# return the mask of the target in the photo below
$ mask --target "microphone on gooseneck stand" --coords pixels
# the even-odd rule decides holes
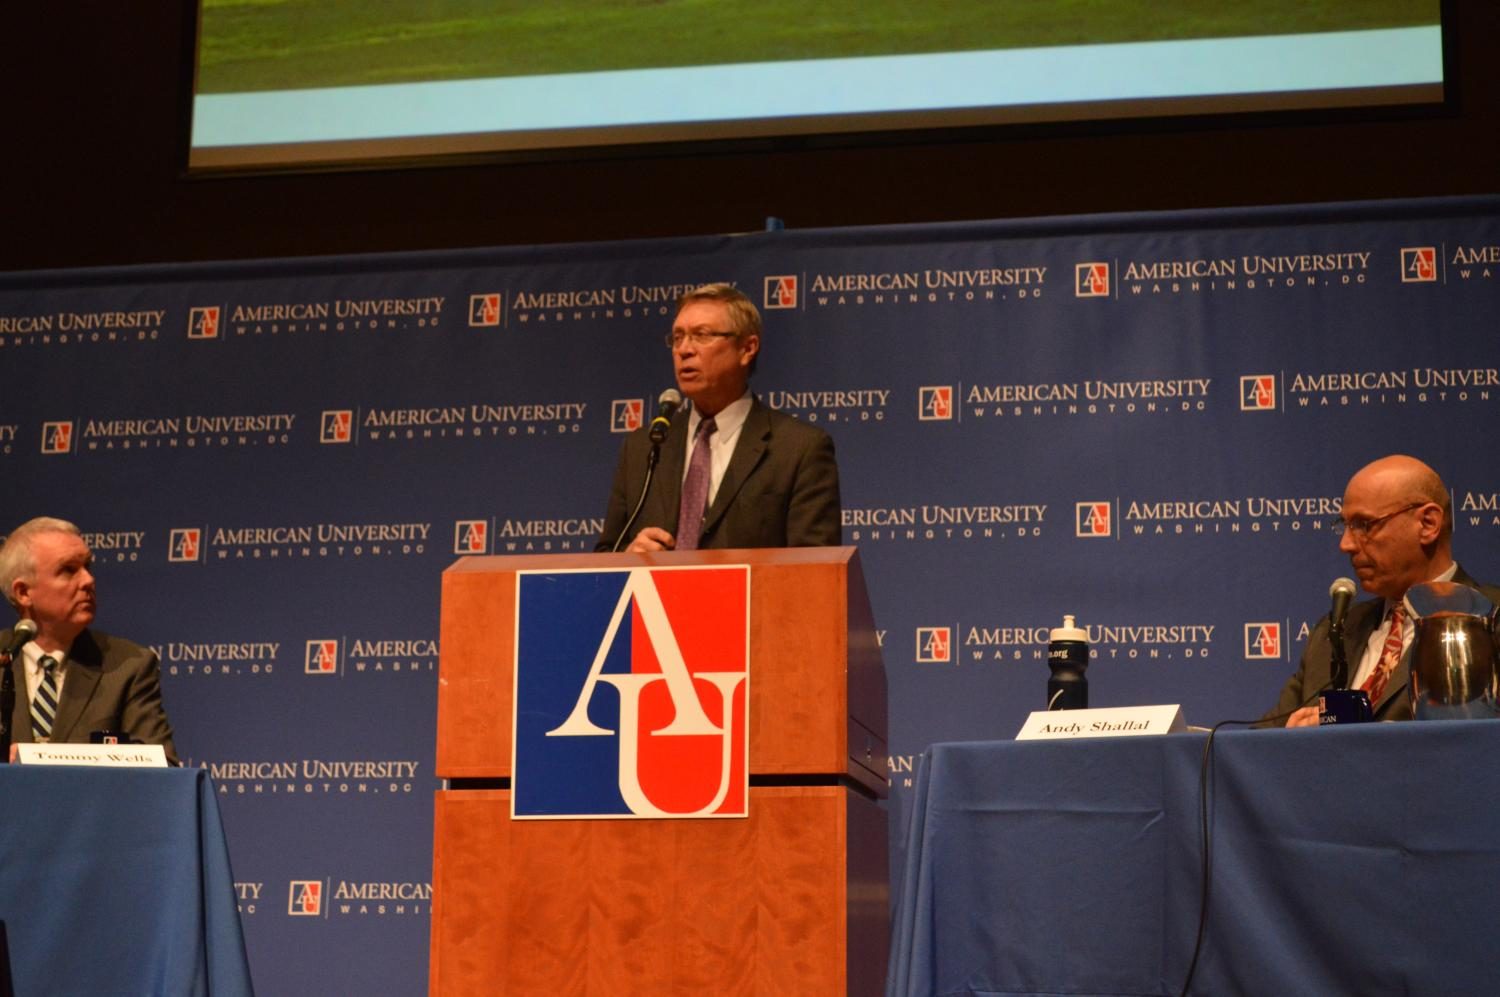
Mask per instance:
[[[29,619],[21,619],[14,625],[11,642],[0,652],[0,765],[8,761],[12,739],[11,720],[14,710],[16,693],[12,665],[13,658],[23,645],[35,637],[37,630],[35,622]]]
[[[28,642],[34,638],[37,632],[37,625],[33,620],[24,618],[17,621],[13,628],[12,639],[0,654],[7,661],[13,658],[14,654]]]
[[[682,403],[682,395],[675,388],[667,388],[658,397],[658,412],[649,427],[648,434],[651,443],[646,472],[638,501],[612,547],[610,552],[618,552],[630,533],[630,529],[639,516],[649,490],[660,455],[660,450],[670,428],[671,420]]]
[[[1330,645],[1330,674],[1329,687],[1318,695],[1320,725],[1367,722],[1372,719],[1372,706],[1368,694],[1362,690],[1349,688],[1349,669],[1345,647],[1344,621],[1355,590],[1355,583],[1349,578],[1338,578],[1328,590],[1332,601],[1328,634]]]
[[[669,430],[671,420],[682,403],[682,396],[679,391],[669,387],[658,396],[658,413],[649,426],[649,437],[653,446],[653,454],[659,454],[659,448],[664,441]]]
[[[1344,622],[1355,590],[1355,584],[1352,579],[1341,577],[1332,583],[1329,592],[1332,601],[1328,635],[1331,647],[1331,684],[1333,689],[1345,689],[1348,684],[1348,665],[1345,646]]]

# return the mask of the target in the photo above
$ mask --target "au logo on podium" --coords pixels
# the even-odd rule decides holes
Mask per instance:
[[[516,818],[715,818],[747,816],[748,794],[749,570],[747,566],[662,567],[613,570],[517,572],[512,816]]]

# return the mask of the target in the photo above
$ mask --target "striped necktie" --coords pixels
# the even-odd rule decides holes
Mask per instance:
[[[33,737],[36,742],[46,742],[50,737],[57,712],[58,698],[57,662],[51,656],[43,656],[39,662],[44,674],[32,700],[30,710]]]

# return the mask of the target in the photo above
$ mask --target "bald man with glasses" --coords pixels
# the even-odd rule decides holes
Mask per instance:
[[[1335,526],[1341,551],[1347,555],[1362,588],[1375,597],[1350,608],[1345,623],[1345,650],[1351,671],[1350,688],[1367,690],[1376,720],[1406,720],[1413,716],[1407,692],[1407,656],[1415,630],[1399,607],[1409,587],[1429,581],[1453,581],[1476,588],[1500,606],[1500,589],[1481,585],[1461,569],[1452,556],[1453,519],[1450,495],[1438,474],[1421,460],[1405,455],[1391,455],[1368,464],[1350,479],[1343,497],[1341,519]],[[1328,637],[1329,618],[1319,621],[1306,643],[1297,672],[1287,681],[1276,704],[1261,721],[1290,727],[1319,725],[1317,695],[1331,683],[1331,649]]]

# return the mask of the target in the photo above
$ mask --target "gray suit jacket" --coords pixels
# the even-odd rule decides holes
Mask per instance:
[[[838,473],[832,441],[825,432],[754,401],[714,500],[704,519],[700,548],[752,548],[838,545],[842,538]],[[687,442],[688,412],[675,415],[642,511],[621,549],[644,527],[656,526],[676,535]],[[611,492],[603,531],[595,550],[608,551],[614,546],[641,494],[650,450],[648,431],[645,426],[625,439]]]
[[[1305,644],[1297,672],[1292,675],[1283,688],[1277,703],[1261,720],[1263,724],[1275,717],[1313,703],[1318,693],[1330,687],[1332,653],[1328,635],[1330,620],[1326,615],[1314,628]],[[1371,634],[1378,628],[1382,620],[1384,600],[1378,598],[1361,602],[1351,607],[1345,621],[1345,650],[1352,680]],[[1409,674],[1407,661],[1404,657],[1393,672],[1379,702],[1370,704],[1376,720],[1407,720],[1413,717],[1407,690]],[[1500,589],[1478,583],[1460,567],[1453,581],[1481,590],[1492,602],[1500,606]],[[1283,715],[1274,725],[1285,724]]]
[[[155,653],[131,641],[87,629],[80,634],[67,654],[67,671],[51,740],[55,743],[88,743],[93,730],[118,730],[143,743],[163,745],[170,763],[178,764],[169,721],[165,713],[161,694],[159,662]],[[12,717],[12,733],[15,744],[33,741],[24,666],[19,653],[11,666],[16,688],[16,702]],[[0,632],[0,647],[10,641],[11,629]]]

